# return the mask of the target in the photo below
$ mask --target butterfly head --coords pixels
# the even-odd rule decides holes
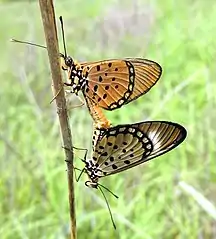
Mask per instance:
[[[64,54],[60,54],[61,66],[63,70],[67,72],[67,82],[64,84],[71,87],[73,93],[78,94],[78,92],[86,86],[86,80],[87,76],[86,72],[84,75],[83,70],[80,65],[73,60],[72,57],[63,55]]]
[[[73,57],[67,56],[63,55],[65,54],[60,53],[61,66],[63,70],[67,71],[72,68],[73,68],[74,62],[72,58]]]
[[[97,190],[98,186],[98,183],[97,182],[93,182],[89,180],[85,182],[85,185],[88,187],[92,188],[96,188]]]

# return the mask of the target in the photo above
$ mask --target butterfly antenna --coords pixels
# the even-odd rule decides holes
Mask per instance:
[[[46,49],[48,48],[44,46],[39,44],[28,42],[14,39],[10,39],[11,42],[20,43],[29,45],[38,47]]]
[[[110,207],[106,197],[102,189],[101,190],[101,185],[98,186],[100,187],[98,187],[104,198],[109,212],[113,226],[116,231],[116,226],[114,221]]]
[[[111,191],[111,190],[104,186],[98,183],[99,187],[101,187],[105,189],[106,190],[116,198],[118,199],[119,197]]]
[[[64,32],[64,28],[63,19],[61,15],[59,18],[61,25],[62,36],[63,40],[63,44],[65,56],[65,59],[67,57],[66,46],[66,44]]]

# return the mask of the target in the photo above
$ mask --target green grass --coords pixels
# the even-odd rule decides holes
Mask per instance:
[[[147,239],[164,238],[168,239],[179,238],[215,238],[216,202],[216,169],[215,165],[216,119],[216,64],[216,33],[215,29],[216,15],[216,2],[209,0],[208,2],[187,0],[177,1],[166,0],[162,1],[137,1],[138,7],[130,1],[98,1],[70,0],[57,2],[56,15],[64,15],[68,50],[72,56],[79,60],[97,60],[116,57],[138,56],[155,60],[163,66],[163,76],[154,88],[144,97],[118,110],[106,114],[114,124],[138,122],[145,119],[174,121],[184,125],[188,131],[188,137],[180,147],[162,157],[130,170],[102,180],[103,183],[119,196],[118,200],[107,195],[117,226],[117,231],[113,230],[105,203],[99,191],[85,187],[83,178],[76,186],[76,197],[78,238],[120,238]],[[0,5],[1,22],[0,27],[1,56],[0,73],[1,84],[0,91],[0,156],[0,235],[1,239],[36,238],[69,238],[69,220],[66,170],[56,114],[55,104],[48,104],[52,97],[50,86],[51,82],[46,51],[24,45],[9,43],[10,37],[45,44],[38,3],[20,2]],[[72,111],[70,120],[73,133],[74,146],[90,148],[91,143],[92,121],[84,107]],[[82,168],[82,163],[77,159],[77,166]],[[121,23],[122,19],[126,22],[125,27]]]

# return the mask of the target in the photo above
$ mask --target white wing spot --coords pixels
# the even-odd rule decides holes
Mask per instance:
[[[135,130],[134,128],[129,128],[128,131],[132,133],[136,131]]]
[[[131,83],[129,86],[129,90],[132,91],[133,89],[133,85]],[[132,80],[133,78],[131,75],[130,79]]]
[[[124,102],[124,100],[120,100],[119,103],[121,106]]]
[[[119,127],[119,132],[124,132],[126,128],[124,127],[120,128]]]
[[[151,149],[152,147],[152,145],[151,144],[147,144],[146,147],[147,149]]]
[[[137,136],[140,137],[144,136],[143,135],[143,133],[141,132],[137,132]]]
[[[125,98],[127,98],[131,95],[130,94],[128,91],[125,95]]]
[[[143,137],[143,142],[145,143],[149,142],[149,139],[145,137],[144,139]]]
[[[117,107],[117,104],[113,104],[109,107],[112,109]]]
[[[112,131],[111,130],[110,135],[115,135],[116,134],[116,130]]]

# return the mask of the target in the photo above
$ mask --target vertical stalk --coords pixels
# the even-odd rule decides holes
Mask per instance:
[[[65,97],[63,87],[63,81],[62,81],[60,64],[59,51],[57,37],[56,25],[54,9],[52,0],[39,0],[40,9],[43,23],[48,53],[51,71],[52,79],[52,88],[55,99],[59,121],[62,141],[65,148],[68,148],[72,150],[65,150],[65,160],[67,163],[67,174],[68,180],[69,198],[70,220],[71,235],[71,239],[76,239],[76,227],[75,204],[74,184],[73,165],[73,160],[74,158],[72,148],[72,141],[71,132],[69,127],[67,110]]]

